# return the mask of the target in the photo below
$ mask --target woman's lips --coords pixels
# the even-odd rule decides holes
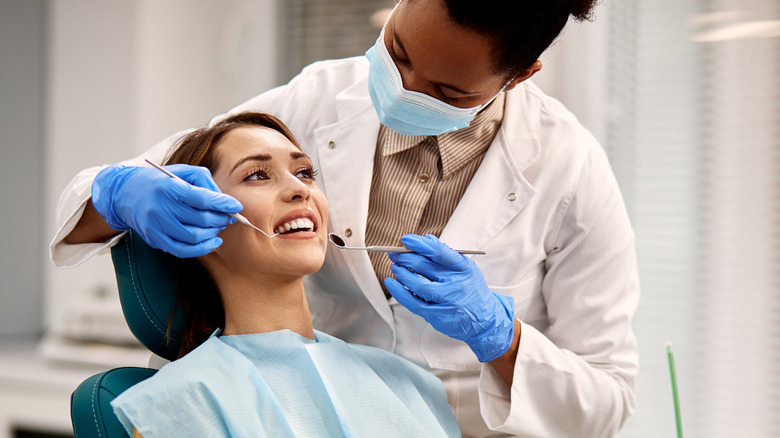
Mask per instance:
[[[309,231],[315,232],[319,227],[319,222],[318,218],[311,209],[299,209],[287,213],[277,222],[273,229],[274,233],[278,233],[281,235],[288,235],[303,233]],[[303,229],[307,231],[293,231]]]
[[[299,231],[291,233],[284,234],[280,234],[275,237],[278,238],[283,239],[298,240],[302,240],[316,238],[318,237],[318,231]]]
[[[301,217],[297,218],[291,219],[276,227],[274,231],[277,233],[282,234],[289,232],[296,232],[296,230],[316,230],[315,222],[307,217]]]

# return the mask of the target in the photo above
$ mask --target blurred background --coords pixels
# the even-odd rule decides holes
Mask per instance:
[[[618,178],[637,234],[642,296],[634,325],[640,344],[640,375],[637,385],[638,409],[620,434],[621,438],[675,436],[674,412],[664,342],[674,342],[685,436],[693,437],[780,437],[780,208],[780,3],[776,0],[604,0],[593,22],[570,23],[561,38],[543,57],[544,68],[533,80],[545,91],[563,101],[600,140]],[[0,0],[0,377],[0,437],[69,437],[69,395],[86,376],[120,365],[145,366],[149,355],[135,343],[121,317],[109,255],[101,255],[74,269],[56,270],[49,261],[48,243],[56,231],[54,214],[59,193],[80,168],[128,159],[177,130],[203,125],[212,117],[290,78],[314,60],[360,55],[374,43],[391,0]]]

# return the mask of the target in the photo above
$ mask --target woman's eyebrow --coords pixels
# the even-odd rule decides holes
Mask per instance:
[[[291,152],[290,155],[291,159],[296,160],[304,158],[306,159],[310,159],[308,155],[304,153],[299,151],[294,151],[296,152]]]
[[[230,172],[231,174],[241,165],[246,162],[251,161],[255,161],[266,162],[272,159],[271,155],[267,154],[252,154],[254,155],[249,155],[242,158],[234,165]]]

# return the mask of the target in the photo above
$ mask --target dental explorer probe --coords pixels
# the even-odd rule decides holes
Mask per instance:
[[[382,246],[352,247],[346,246],[346,242],[337,233],[329,233],[329,239],[332,244],[340,249],[351,250],[362,250],[370,252],[375,252],[408,253],[412,251],[405,247]],[[460,254],[475,255],[483,255],[487,252],[479,250],[454,250]]]
[[[230,216],[237,220],[236,221],[253,228],[269,238],[276,237],[280,233],[276,233],[272,235],[269,235],[265,232],[259,228],[255,226],[246,218],[238,213],[226,213]],[[156,164],[147,159],[144,160],[153,167],[161,171],[167,175],[173,178],[186,183],[190,184],[184,180],[176,175],[163,168],[163,167]]]

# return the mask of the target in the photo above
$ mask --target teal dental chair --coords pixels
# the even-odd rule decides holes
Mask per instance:
[[[183,314],[178,308],[174,315],[171,324],[170,340],[166,338],[166,330],[176,303],[177,280],[180,270],[173,256],[150,247],[135,232],[131,231],[110,251],[116,275],[121,305],[129,327],[136,338],[152,352],[168,360],[174,360],[178,355]],[[124,367],[110,370],[91,377],[82,382],[71,396],[71,417],[75,438],[99,437],[108,438],[129,436],[115,415],[109,403],[129,387],[152,376],[157,370],[148,368]]]

